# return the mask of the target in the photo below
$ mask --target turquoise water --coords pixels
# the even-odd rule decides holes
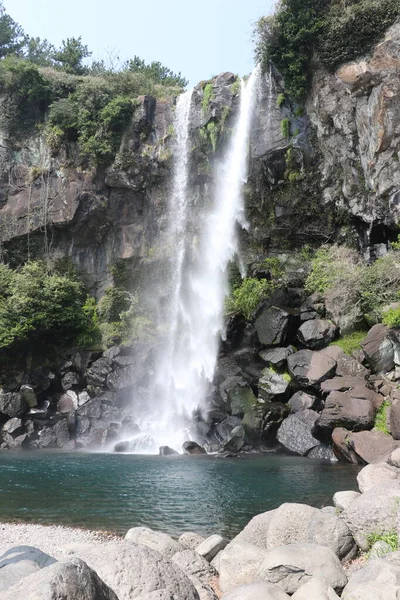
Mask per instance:
[[[283,502],[304,502],[319,507],[330,502],[334,491],[356,488],[356,468],[342,464],[332,465],[301,458],[272,455],[233,459],[223,459],[210,456],[188,456],[164,457],[131,455],[39,452],[34,454],[4,452],[0,454],[0,521],[20,521],[70,525],[125,533],[129,527],[143,525],[175,535],[188,530],[205,535],[217,532],[233,537],[255,514],[275,508]]]

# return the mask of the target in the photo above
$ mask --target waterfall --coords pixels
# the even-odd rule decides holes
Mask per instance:
[[[173,181],[169,205],[167,240],[170,268],[164,274],[161,287],[170,289],[160,310],[159,322],[168,327],[165,344],[161,345],[156,360],[154,379],[151,385],[152,406],[142,429],[153,437],[157,445],[168,445],[180,451],[183,442],[191,438],[191,428],[194,413],[202,411],[215,370],[220,335],[224,333],[224,299],[228,292],[227,263],[234,257],[238,249],[237,224],[245,225],[242,186],[246,182],[250,127],[260,73],[257,67],[246,83],[241,80],[240,108],[228,147],[216,170],[215,189],[210,206],[201,213],[193,206],[189,186],[190,154],[190,111],[192,92],[187,92],[178,99],[174,119],[175,140]]]

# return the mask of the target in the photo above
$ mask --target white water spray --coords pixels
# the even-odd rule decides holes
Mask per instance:
[[[144,430],[156,440],[156,445],[168,445],[180,451],[183,442],[191,437],[190,430],[194,413],[203,410],[209,386],[213,378],[218,352],[219,336],[224,333],[223,309],[225,296],[228,292],[227,269],[228,262],[233,259],[238,249],[237,224],[245,225],[243,196],[242,189],[247,176],[247,169],[249,138],[252,116],[260,73],[257,67],[246,84],[241,82],[240,108],[226,155],[219,165],[216,177],[216,191],[210,209],[201,216],[192,209],[189,190],[190,146],[189,118],[192,93],[188,91],[178,99],[174,125],[176,139],[173,187],[170,199],[168,237],[171,255],[170,259],[172,268],[168,281],[164,282],[170,290],[166,304],[161,311],[161,319],[168,327],[167,341],[157,359],[155,378],[152,387],[153,405],[157,407],[155,411],[150,408]]]

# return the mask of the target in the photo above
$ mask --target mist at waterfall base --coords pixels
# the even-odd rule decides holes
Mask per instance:
[[[223,310],[225,297],[228,293],[227,267],[238,251],[237,226],[245,227],[243,185],[246,179],[250,130],[260,72],[258,66],[245,84],[242,79],[238,114],[226,150],[216,167],[212,189],[204,197],[200,207],[198,197],[194,199],[190,189],[191,147],[190,117],[193,89],[178,97],[174,121],[175,145],[173,151],[174,165],[168,209],[168,222],[163,242],[168,255],[168,267],[157,283],[159,300],[157,315],[158,329],[163,332],[163,339],[156,354],[153,377],[149,379],[148,404],[145,412],[138,421],[141,433],[133,442],[134,452],[156,453],[160,446],[169,446],[180,452],[184,441],[196,439],[195,422],[206,410],[217,359],[220,341],[224,334]]]

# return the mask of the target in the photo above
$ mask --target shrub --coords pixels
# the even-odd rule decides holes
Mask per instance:
[[[387,427],[387,411],[390,406],[390,401],[385,401],[380,407],[377,412],[375,418],[374,427],[385,434],[390,435]]]
[[[290,135],[290,120],[289,118],[285,118],[281,120],[281,131],[282,135],[285,139],[289,139]]]
[[[356,251],[343,246],[334,245],[329,247],[324,246],[317,250],[312,261],[312,270],[306,281],[306,291],[310,293],[318,292],[323,293],[332,288],[344,288],[348,287],[352,290],[358,291],[363,273],[363,265],[360,257]],[[346,293],[345,288],[342,292]]]
[[[390,328],[396,328],[400,327],[400,307],[398,308],[389,308],[384,314],[382,320],[383,324],[387,325]]]
[[[380,321],[382,317],[382,307],[398,300],[398,294],[400,287],[400,251],[391,251],[366,268],[360,291],[361,299],[361,306],[364,314],[370,314],[373,320]]]
[[[233,290],[228,298],[227,298],[225,307],[227,313],[240,312],[248,320],[250,319],[252,314],[260,303],[269,296],[275,287],[274,283],[270,282],[265,279],[247,278],[242,281],[240,286]]]
[[[286,97],[285,93],[279,93],[277,97],[276,104],[277,108],[281,108],[285,102],[286,98]]]
[[[211,100],[215,97],[214,96],[213,86],[211,82],[205,85],[203,92],[202,109],[203,113],[205,113],[208,111]]]

